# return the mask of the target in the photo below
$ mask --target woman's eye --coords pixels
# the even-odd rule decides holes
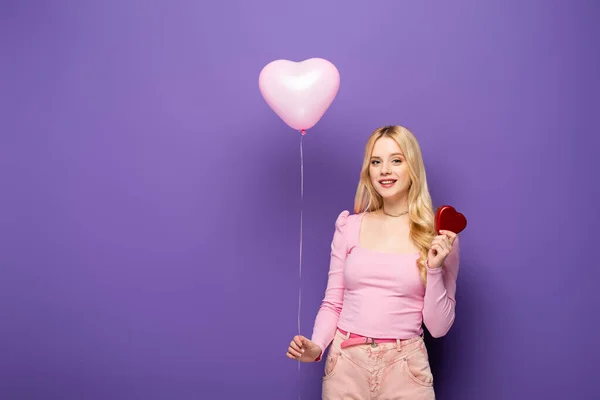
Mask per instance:
[[[370,163],[373,165],[375,165],[379,163],[379,161],[375,160],[374,160]]]

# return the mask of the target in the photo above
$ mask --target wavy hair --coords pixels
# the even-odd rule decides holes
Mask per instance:
[[[417,262],[422,282],[426,285],[426,265],[427,255],[432,241],[435,236],[434,223],[434,214],[431,197],[428,188],[425,170],[420,147],[414,134],[405,127],[395,125],[393,126],[386,126],[376,129],[370,136],[365,147],[364,158],[354,204],[354,213],[370,212],[377,211],[383,207],[383,199],[372,185],[369,169],[371,156],[376,141],[382,137],[388,137],[396,141],[404,154],[408,167],[410,179],[410,184],[408,192],[408,207],[410,223],[410,238],[418,248],[420,256]]]

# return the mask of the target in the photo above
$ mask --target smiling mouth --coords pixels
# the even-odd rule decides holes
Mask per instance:
[[[379,182],[382,186],[387,188],[393,186],[395,184],[396,180],[390,179],[388,180],[380,180]]]

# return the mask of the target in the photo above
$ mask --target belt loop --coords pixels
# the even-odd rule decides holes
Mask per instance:
[[[345,337],[346,335],[346,339],[349,339],[351,335],[352,334],[348,331],[347,330]]]
[[[400,352],[401,350],[401,341],[400,339],[396,339],[396,343],[397,351]]]

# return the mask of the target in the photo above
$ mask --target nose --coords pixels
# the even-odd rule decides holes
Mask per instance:
[[[391,171],[389,165],[385,164],[383,164],[381,172],[383,175],[387,175],[387,174],[391,173]]]

